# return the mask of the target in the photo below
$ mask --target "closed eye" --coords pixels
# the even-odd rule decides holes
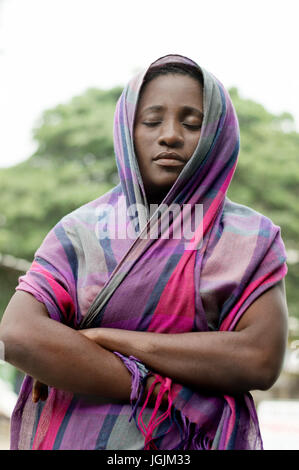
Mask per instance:
[[[201,129],[202,125],[201,124],[199,125],[193,125],[185,123],[182,124],[189,129],[193,130],[197,130]]]
[[[197,130],[201,128],[202,126],[201,124],[197,125],[193,125],[186,123],[182,123],[183,125],[184,126],[190,129]],[[157,121],[153,122],[154,121],[149,122],[145,122],[145,121],[141,123],[147,126],[152,127],[159,125],[160,123],[161,125],[161,121]]]
[[[153,127],[161,123],[161,121],[157,121],[153,122],[155,121],[145,122],[147,121],[141,123],[147,126],[152,127]]]

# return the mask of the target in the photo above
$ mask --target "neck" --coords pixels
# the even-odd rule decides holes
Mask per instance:
[[[169,191],[169,189],[165,189],[167,190],[160,190],[159,192],[155,192],[151,191],[150,193],[148,192],[146,192],[146,196],[149,207],[151,206],[149,205],[160,205]]]

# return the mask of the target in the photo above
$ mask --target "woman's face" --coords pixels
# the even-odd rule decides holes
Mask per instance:
[[[137,107],[134,130],[134,142],[136,155],[149,203],[160,203],[176,180],[182,170],[195,151],[199,140],[203,118],[203,91],[200,83],[195,79],[187,75],[175,74],[169,74],[156,77],[145,86]]]

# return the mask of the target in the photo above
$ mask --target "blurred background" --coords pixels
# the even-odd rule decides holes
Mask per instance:
[[[176,0],[153,0],[149,3],[135,0],[111,0],[107,2],[92,0],[0,0],[0,304],[0,319],[13,293],[19,278],[29,267],[36,250],[49,230],[67,213],[104,193],[118,182],[113,150],[112,129],[114,107],[123,87],[133,74],[165,54],[178,53],[190,57],[218,77],[229,90],[239,118],[241,135],[241,148],[238,167],[228,194],[232,200],[249,206],[271,218],[281,228],[288,255],[288,272],[286,283],[289,312],[289,342],[282,373],[275,385],[268,392],[254,392],[265,449],[299,449],[299,145],[299,62],[296,58],[299,36],[297,24],[299,5],[293,0],[210,1],[188,0],[183,3]],[[6,363],[0,361],[0,449],[8,449],[10,416],[23,378],[22,373]]]

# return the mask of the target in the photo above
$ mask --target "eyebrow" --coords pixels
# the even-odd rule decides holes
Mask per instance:
[[[183,106],[182,110],[189,112],[187,111],[191,112],[190,111],[196,114],[200,117],[203,118],[204,116],[203,112],[198,109],[191,106]],[[143,112],[157,111],[161,111],[165,108],[163,106],[159,105],[152,105],[154,106],[150,106],[144,109]]]

